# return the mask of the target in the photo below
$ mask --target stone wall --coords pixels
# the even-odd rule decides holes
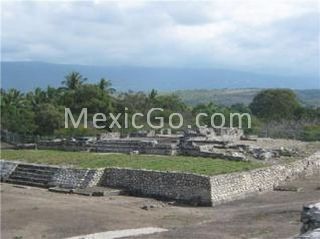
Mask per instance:
[[[82,142],[69,142],[61,141],[57,142],[51,141],[41,141],[37,144],[37,148],[39,149],[48,150],[55,150],[74,151],[88,151],[92,150],[92,148],[90,144],[86,144]]]
[[[221,159],[239,161],[246,161],[246,159],[242,153],[230,153],[214,152],[202,149],[201,146],[196,146],[190,147],[184,146],[179,149],[179,153],[180,155],[184,155],[198,157],[203,157],[215,159]]]
[[[98,152],[108,152],[125,153],[129,153],[134,151],[138,152],[142,154],[147,154],[170,155],[175,155],[176,153],[176,145],[174,144],[164,144],[160,143],[156,140],[127,139],[115,139],[111,140],[103,140],[96,142],[93,146],[94,150]]]
[[[49,183],[53,186],[57,186],[65,188],[83,188],[95,186],[99,181],[101,176],[103,175],[103,170],[86,169],[66,168],[61,168],[53,177],[52,182]]]
[[[212,204],[215,205],[243,198],[247,196],[258,192],[272,190],[274,187],[287,180],[291,180],[303,174],[308,175],[320,172],[320,152],[317,153],[305,159],[295,161],[290,163],[279,165],[274,165],[269,167],[257,169],[246,172],[235,173],[213,176],[210,178],[211,186],[211,196]]]
[[[147,170],[129,169],[119,168],[93,169],[59,168],[55,173],[49,185],[71,188],[82,187],[88,187],[97,185],[124,189],[134,195],[145,196],[166,199],[170,199],[190,203],[196,205],[215,205],[243,198],[249,195],[263,191],[273,190],[274,187],[287,180],[290,180],[302,175],[310,175],[314,173],[320,173],[320,152],[317,153],[305,159],[295,161],[285,164],[256,169],[251,171],[219,175],[210,177],[206,176],[186,173],[172,172],[164,172]],[[7,178],[9,174],[13,171],[18,163],[9,161],[0,161],[1,174],[1,178]]]
[[[0,160],[0,175],[1,181],[5,181],[10,175],[14,170],[18,164],[17,162],[11,161]]]
[[[138,195],[162,198],[173,199],[180,201],[189,202],[201,205],[217,205],[222,203],[244,198],[259,192],[273,190],[274,187],[287,180],[291,180],[302,175],[307,175],[320,172],[320,154],[319,152],[307,158],[282,165],[276,165],[244,172],[226,174],[208,177],[206,176],[184,173],[166,172],[160,172],[145,170],[123,169],[118,169],[114,168],[106,169],[105,174],[101,181],[101,185],[106,186],[122,188],[126,189],[134,195]]]
[[[156,140],[152,140],[124,139],[110,139],[106,140],[100,140],[94,143],[72,142],[66,142],[62,141],[58,142],[50,141],[42,141],[38,143],[38,149],[49,149],[71,151],[90,151],[99,152],[122,153],[130,153],[134,151],[138,152],[142,154],[170,155],[175,155],[177,150],[176,149],[176,144],[166,144],[160,143]]]
[[[133,195],[139,195],[159,198],[164,199],[172,199],[197,205],[211,205],[210,192],[210,177],[186,173],[170,172],[164,172],[144,170],[140,170],[116,168],[107,168],[101,182],[101,186],[105,186],[125,189]]]

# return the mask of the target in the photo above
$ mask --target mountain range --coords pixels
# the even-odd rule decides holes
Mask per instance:
[[[320,89],[319,78],[308,76],[304,77],[276,75],[237,71],[239,70],[221,69],[177,68],[114,66],[101,66],[83,65],[57,64],[41,62],[15,62],[3,61],[1,64],[1,76],[2,88],[6,89],[11,88],[15,88],[24,91],[32,90],[37,87],[45,88],[50,85],[55,87],[60,86],[66,75],[72,71],[78,71],[91,82],[96,82],[103,77],[111,81],[114,87],[119,91],[125,91],[129,90],[138,91],[148,91],[154,88],[160,91],[191,90],[192,89],[213,89],[236,88],[281,88],[304,89]]]

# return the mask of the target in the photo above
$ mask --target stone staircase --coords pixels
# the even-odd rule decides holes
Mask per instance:
[[[33,186],[42,187],[47,187],[45,188],[51,187],[50,182],[53,176],[58,169],[58,168],[39,165],[29,164],[19,164],[15,169],[10,175],[6,182],[10,183],[26,185]]]

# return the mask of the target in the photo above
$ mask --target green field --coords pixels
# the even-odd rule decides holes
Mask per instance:
[[[118,154],[93,153],[87,152],[71,152],[48,150],[2,150],[0,158],[8,160],[18,160],[33,163],[37,163],[57,165],[72,165],[77,167],[86,168],[120,167],[140,169],[147,169],[163,171],[174,171],[187,172],[208,175],[214,175],[239,171],[249,170],[263,166],[263,164],[255,163],[251,162],[231,161],[216,159],[197,157],[171,156],[136,155]]]

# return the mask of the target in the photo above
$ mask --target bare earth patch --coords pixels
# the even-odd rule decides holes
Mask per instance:
[[[61,238],[95,233],[116,230],[141,228],[146,227],[158,227],[170,230],[166,232],[138,237],[140,238],[267,238],[288,238],[298,233],[300,228],[300,213],[303,204],[319,200],[320,196],[319,185],[320,175],[290,183],[303,190],[299,192],[285,191],[276,191],[264,193],[256,196],[212,208],[204,207],[174,206],[152,199],[123,196],[101,197],[89,197],[77,195],[53,193],[43,189],[31,187],[17,187],[5,183],[1,185],[1,218],[2,238]],[[146,205],[153,205],[147,210],[142,209]]]

